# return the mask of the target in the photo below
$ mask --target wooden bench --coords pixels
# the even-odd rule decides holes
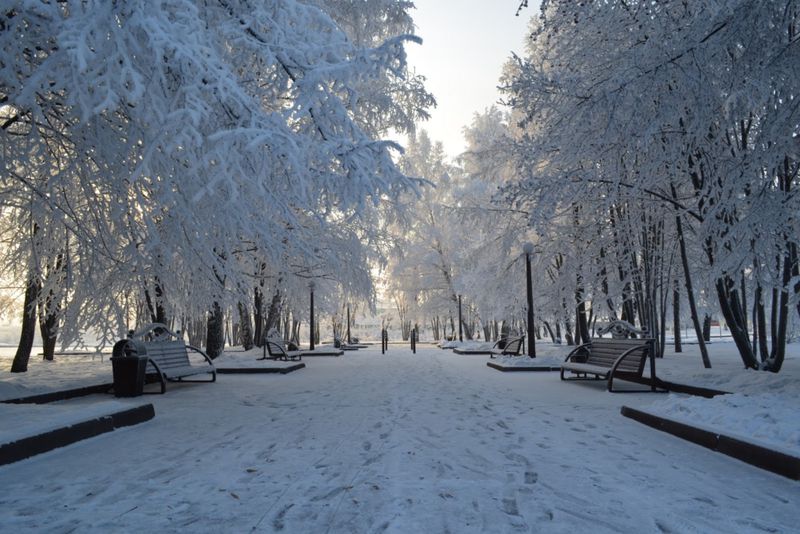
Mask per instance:
[[[288,350],[284,342],[282,337],[271,335],[267,337],[264,347],[263,356],[257,360],[267,360],[298,361],[302,359],[303,351],[297,350]]]
[[[161,394],[166,393],[166,381],[209,382],[216,382],[216,370],[209,356],[201,349],[185,344],[178,333],[171,332],[164,324],[154,323],[147,326],[137,333],[130,332],[128,338],[134,352],[139,356],[146,356],[148,361],[145,373],[157,376],[161,384]],[[205,365],[192,365],[189,358],[189,350],[201,355],[205,361]],[[203,374],[211,374],[211,380],[185,380],[183,378]]]
[[[654,350],[654,340],[650,338],[638,338],[634,339],[624,338],[619,335],[620,327],[617,322],[607,329],[601,329],[600,334],[616,328],[616,337],[610,338],[596,338],[587,343],[579,346],[569,353],[561,367],[560,376],[562,380],[595,379],[606,379],[608,392],[613,392],[613,382],[614,378],[642,383],[642,376],[647,358],[651,363],[651,391],[656,391],[656,383]],[[626,323],[628,329],[633,329],[634,333],[645,334]],[[567,370],[575,376],[565,377]]]
[[[523,344],[524,336],[512,336],[498,341],[490,351],[490,358],[494,358],[496,356],[510,355],[517,356],[521,354]],[[498,345],[505,341],[502,348]]]

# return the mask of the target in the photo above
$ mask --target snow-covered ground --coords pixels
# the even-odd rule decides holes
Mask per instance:
[[[420,345],[415,356],[405,347],[391,346],[386,355],[371,347],[338,358],[303,359],[308,368],[286,375],[220,375],[214,384],[172,384],[166,394],[139,398],[155,404],[155,419],[0,468],[0,523],[5,531],[119,531],[140,530],[214,532],[276,531],[293,532],[494,532],[523,531],[572,532],[793,532],[800,502],[799,484],[641,425],[618,414],[622,404],[650,410],[651,405],[674,403],[678,395],[607,394],[602,383],[561,383],[556,373],[501,373],[486,367],[487,357],[467,357]],[[699,357],[692,353],[659,360],[659,371],[673,379],[700,371]],[[765,392],[782,396],[799,388],[797,346],[792,346],[793,356],[776,380],[783,385]],[[718,387],[743,383],[735,361],[727,368],[724,344],[712,346],[712,363],[729,379],[715,379]],[[110,380],[110,365],[96,361],[91,384]],[[717,400],[690,399],[699,412],[718,412]],[[32,361],[32,380],[42,367],[54,379],[56,366]],[[797,416],[776,422],[789,434]],[[79,409],[88,399],[58,404]],[[745,375],[755,381],[768,380],[754,373]],[[748,413],[750,402],[734,411]]]
[[[30,396],[53,391],[65,390],[113,382],[111,362],[108,355],[98,355],[94,356],[84,355],[57,356],[53,361],[45,361],[35,355],[31,357],[27,373],[12,373],[8,372],[11,367],[14,351],[4,351],[0,356],[0,400],[10,399]]]
[[[505,367],[547,366],[558,367],[564,362],[566,356],[574,347],[560,345],[556,345],[549,343],[537,342],[535,349],[536,357],[532,359],[526,356],[527,346],[522,356],[500,356],[493,359],[494,362]]]

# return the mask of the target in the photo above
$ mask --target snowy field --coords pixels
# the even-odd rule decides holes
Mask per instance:
[[[320,532],[786,532],[796,529],[800,484],[648,428],[618,414],[622,403],[639,408],[670,401],[663,394],[608,394],[601,383],[561,383],[556,373],[502,373],[486,367],[487,357],[461,356],[436,348],[420,348],[415,356],[407,349],[393,346],[385,356],[373,347],[339,357],[306,359],[307,368],[287,375],[220,375],[216,384],[172,384],[165,395],[149,395],[139,399],[155,404],[156,419],[0,468],[0,524],[5,532],[73,531]],[[671,361],[696,369],[700,363],[687,355],[665,358],[663,368]],[[785,371],[797,388],[797,359],[790,360]],[[110,367],[96,359],[97,378],[109,379]]]

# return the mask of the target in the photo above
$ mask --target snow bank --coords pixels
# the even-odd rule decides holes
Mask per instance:
[[[27,373],[8,373],[13,357],[0,355],[0,400],[17,398],[55,391],[66,390],[113,382],[111,363],[107,355],[70,355],[68,356],[56,356],[55,361],[47,361],[35,356],[31,357]]]
[[[786,390],[750,395],[738,393],[718,396],[712,399],[672,395],[660,402],[655,403],[646,409],[650,413],[695,426],[701,425],[703,428],[761,445],[800,457],[800,393],[796,386]]]
[[[708,387],[733,393],[709,399],[672,394],[645,407],[648,412],[691,425],[700,425],[705,429],[777,449],[795,456],[800,455],[800,344],[790,344],[787,348],[787,358],[780,373],[775,373],[745,369],[733,343],[717,341],[709,346],[712,369],[702,369],[698,346],[689,346],[686,353],[676,355],[669,350],[664,359],[657,360],[657,375],[663,379],[696,386]]]

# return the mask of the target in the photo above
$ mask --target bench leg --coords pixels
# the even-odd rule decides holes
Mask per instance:
[[[148,358],[149,363],[151,363],[155,369],[159,378],[161,385],[161,389],[160,393],[163,394],[166,392],[166,380],[163,373],[156,362],[152,358]]]
[[[615,392],[612,388],[613,378],[613,373],[609,373],[607,391],[615,393],[652,393],[650,392],[659,393],[666,393],[670,392],[666,389],[659,389],[656,383],[657,379],[654,379],[652,384],[649,389],[645,389],[627,390],[629,389],[621,390],[617,389]],[[623,377],[622,380],[626,380]]]
[[[194,382],[198,383],[203,382],[215,382],[216,380],[216,370],[212,371],[209,372],[212,374],[212,378],[209,380],[202,380],[186,379],[182,377],[177,378],[176,381],[181,382]]]

